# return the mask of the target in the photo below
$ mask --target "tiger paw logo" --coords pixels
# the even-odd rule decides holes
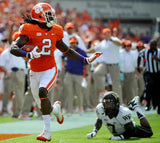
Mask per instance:
[[[42,7],[41,6],[37,6],[36,8],[35,6],[35,13],[38,14],[42,11],[43,11]]]

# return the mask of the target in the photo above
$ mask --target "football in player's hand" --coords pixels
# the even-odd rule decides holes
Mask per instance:
[[[31,52],[35,47],[34,45],[25,45],[22,47],[22,51],[23,50],[27,52]],[[37,48],[37,52],[40,52],[39,48],[38,50]]]

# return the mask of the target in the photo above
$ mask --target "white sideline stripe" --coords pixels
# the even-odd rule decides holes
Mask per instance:
[[[57,131],[64,130],[81,127],[89,125],[94,125],[96,118],[96,113],[94,112],[85,112],[84,114],[80,116],[79,114],[74,114],[71,116],[70,117],[64,116],[64,123],[60,125],[60,124],[57,123],[56,119],[52,121],[51,122],[51,127],[52,131]],[[0,124],[0,133],[6,133],[10,134],[15,133],[20,133],[39,134],[43,129],[43,122],[42,120],[38,120],[34,119],[35,120],[29,120],[25,121],[15,122]],[[156,114],[157,112],[157,110],[144,111],[144,108],[142,108],[142,110],[145,115],[150,114]],[[133,117],[136,117],[136,114],[133,110]]]

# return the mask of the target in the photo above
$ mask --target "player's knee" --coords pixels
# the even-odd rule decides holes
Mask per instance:
[[[153,135],[153,131],[150,129],[148,133],[148,137],[151,137]]]
[[[40,87],[39,90],[39,97],[40,99],[44,99],[48,97],[47,96],[48,92],[46,88],[42,87]]]
[[[138,136],[139,137],[143,137],[147,138],[152,136],[153,134],[152,129],[150,127],[138,126],[137,126],[135,131]]]

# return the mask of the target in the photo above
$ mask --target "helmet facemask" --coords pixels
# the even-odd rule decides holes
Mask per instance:
[[[55,13],[54,13],[50,11],[46,12],[45,13],[46,23],[47,27],[50,27],[48,28],[53,27],[51,26],[57,23],[57,19],[56,18]]]

